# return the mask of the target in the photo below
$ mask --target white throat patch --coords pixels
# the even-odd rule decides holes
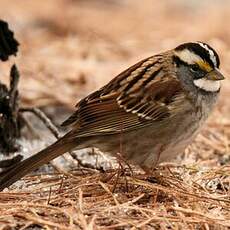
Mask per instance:
[[[199,79],[197,79],[193,81],[196,86],[208,92],[216,92],[220,89],[221,85],[220,81],[216,81],[210,80],[203,78]]]

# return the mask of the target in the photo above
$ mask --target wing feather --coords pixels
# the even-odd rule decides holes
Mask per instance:
[[[76,136],[87,136],[113,134],[123,132],[134,130],[156,122],[160,122],[169,117],[171,113],[169,104],[178,98],[177,95],[182,93],[180,83],[173,73],[170,72],[162,66],[163,60],[163,56],[153,56],[138,63],[120,74],[105,86],[83,99],[77,104],[75,113],[66,120],[62,125],[70,125],[76,128]]]

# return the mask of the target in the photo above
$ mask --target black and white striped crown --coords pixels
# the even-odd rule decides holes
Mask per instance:
[[[198,56],[206,62],[213,68],[219,68],[220,62],[219,57],[216,51],[211,47],[207,44],[203,42],[188,42],[190,43],[186,43],[182,44],[175,48],[175,51],[178,52],[185,50],[191,51],[194,54]]]

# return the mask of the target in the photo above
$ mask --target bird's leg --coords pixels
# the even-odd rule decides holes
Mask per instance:
[[[161,153],[164,151],[165,147],[164,145],[160,145],[158,152],[157,150],[157,155],[156,159],[153,163],[150,169],[151,171],[152,172],[156,170],[157,169],[157,165],[159,164]]]
[[[126,161],[121,153],[117,153],[116,156],[116,157],[118,160],[119,165],[122,170],[123,174],[125,174],[125,170],[126,171],[122,164],[123,163],[127,166],[131,175],[132,176],[134,172],[133,171],[132,167],[130,165],[127,161],[127,159]]]
[[[143,179],[146,179],[152,182],[156,182],[158,177],[157,172],[157,165],[159,164],[160,158],[161,153],[164,151],[164,145],[160,145],[159,149],[158,149],[156,157],[151,167],[149,167],[145,165],[141,166],[141,169],[145,172],[144,176],[145,178]]]

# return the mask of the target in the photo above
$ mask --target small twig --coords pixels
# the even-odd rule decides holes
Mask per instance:
[[[63,188],[64,181],[65,177],[63,176],[62,176],[60,185],[58,189],[58,193],[61,193]]]
[[[58,140],[61,136],[57,128],[51,120],[52,119],[50,119],[45,115],[46,114],[39,109],[37,108],[20,108],[19,112],[29,112],[35,114],[45,125]]]
[[[10,76],[10,88],[9,93],[10,99],[9,103],[11,107],[13,110],[14,112],[18,107],[18,89],[19,77],[19,73],[17,68],[15,64],[11,67]]]
[[[106,184],[100,181],[98,182],[105,191],[110,195],[112,196],[110,197],[112,197],[114,201],[117,206],[120,205],[120,204],[116,198],[114,194],[114,191],[111,192],[109,188],[108,188]]]
[[[112,193],[114,193],[117,187],[118,181],[121,175],[121,170],[122,170],[124,169],[120,166],[122,165],[120,165],[116,174],[117,175],[115,179],[115,182],[112,189]]]
[[[52,186],[50,186],[49,191],[47,202],[47,205],[51,204],[50,203],[51,196],[52,190]]]
[[[28,129],[30,133],[34,136],[34,138],[38,139],[41,137],[39,135],[35,130],[29,121],[21,114],[21,116],[20,117],[23,123]]]
[[[57,172],[58,172],[66,176],[71,176],[71,174],[64,169],[64,168],[59,166],[55,161],[54,163],[54,160],[50,162],[53,168],[57,170]]]
[[[84,168],[91,169],[94,171],[96,170],[102,172],[104,172],[104,169],[102,167],[98,167],[98,165],[93,165],[89,163],[85,162],[85,163],[80,159],[77,157],[77,155],[72,152],[70,152],[71,157],[75,160],[77,161],[78,165]]]

